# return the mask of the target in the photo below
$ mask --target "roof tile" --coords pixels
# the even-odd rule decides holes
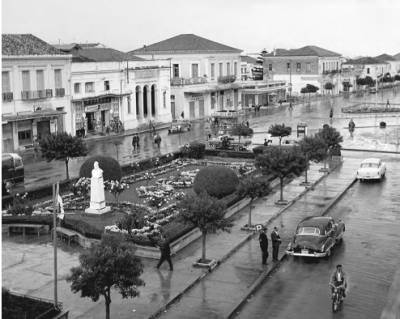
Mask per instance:
[[[10,56],[31,55],[64,55],[65,53],[60,52],[60,51],[46,42],[35,36],[31,34],[2,34],[2,54]]]

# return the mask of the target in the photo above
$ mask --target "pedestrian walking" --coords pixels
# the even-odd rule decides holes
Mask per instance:
[[[333,107],[332,109],[331,107],[329,116],[332,121],[333,115]]]
[[[246,121],[246,126],[249,127],[249,121]]]
[[[389,108],[390,106],[389,98],[388,100],[387,98],[386,108]]]
[[[278,228],[276,227],[275,226],[271,234],[271,238],[273,251],[273,261],[278,261],[278,259],[279,247],[281,243],[281,239],[279,234],[278,232]]]
[[[136,134],[134,134],[132,138],[132,145],[134,152],[136,150],[137,142]]]
[[[138,150],[140,146],[140,138],[137,132],[136,134],[136,146]]]
[[[171,259],[171,252],[169,242],[167,239],[162,236],[161,239],[161,241],[159,245],[160,252],[161,254],[160,259],[157,265],[157,269],[159,269],[163,262],[166,261],[168,262],[170,269],[170,271],[173,271],[173,265]]]
[[[160,150],[160,148],[161,138],[159,134],[156,134],[154,137],[154,141],[157,145]]]
[[[259,241],[262,254],[262,264],[265,265],[267,264],[267,260],[269,255],[268,252],[268,240],[266,232],[266,227],[262,227],[259,237]]]
[[[349,122],[348,126],[351,137],[355,129],[355,124],[352,118]]]

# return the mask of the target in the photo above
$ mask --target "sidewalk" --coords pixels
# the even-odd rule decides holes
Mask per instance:
[[[198,318],[207,312],[213,318],[227,313],[243,296],[249,287],[263,271],[270,269],[271,265],[266,268],[261,267],[259,246],[257,239],[251,239],[252,233],[241,231],[240,227],[247,223],[248,207],[244,209],[234,216],[234,226],[230,233],[210,234],[207,239],[207,257],[223,261],[210,275],[207,270],[192,267],[192,263],[201,255],[201,240],[196,241],[173,257],[174,271],[170,273],[166,264],[162,266],[160,271],[155,270],[156,260],[143,259],[145,267],[142,278],[147,285],[140,288],[140,297],[132,299],[124,299],[116,292],[112,293],[111,315],[117,318],[148,318],[164,309],[166,305],[178,298],[187,290],[180,301],[164,314],[171,318],[188,318],[188,310]],[[53,294],[52,267],[52,244],[38,245],[30,241],[25,244],[3,243],[3,285],[22,293],[28,293],[38,297],[51,299]],[[59,299],[70,312],[70,318],[98,318],[104,316],[104,302],[102,298],[96,303],[70,291],[70,286],[65,280],[71,267],[78,264],[78,253],[59,249],[59,268],[58,273]],[[273,205],[280,193],[273,193],[266,198],[255,201],[252,215],[254,223],[265,223],[282,210],[282,207]],[[329,182],[329,186],[324,181],[318,185],[316,194],[336,194],[349,178],[354,175],[354,170],[350,167],[350,173],[344,174],[347,170],[342,167],[326,177]],[[300,176],[284,187],[284,198],[291,201],[306,189],[298,184],[305,178]],[[297,202],[286,211],[285,215],[294,214],[298,211],[319,204],[321,208],[321,199],[314,204],[307,200]],[[312,182],[317,180],[323,175],[317,170],[321,167],[313,164],[308,178]],[[214,316],[208,312],[213,309]],[[281,247],[287,246],[285,241]],[[193,289],[188,290],[193,284]]]

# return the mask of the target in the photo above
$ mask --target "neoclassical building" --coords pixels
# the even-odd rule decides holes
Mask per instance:
[[[86,133],[104,133],[108,128],[115,129],[120,122],[125,129],[133,129],[143,125],[147,125],[151,122],[167,122],[171,121],[170,109],[166,106],[170,104],[169,61],[145,61],[144,59],[96,44],[71,44],[57,46],[61,51],[73,54],[71,71],[72,113],[74,132],[78,134],[84,128]]]
[[[42,40],[31,34],[2,34],[2,152],[18,152],[33,147],[34,143],[52,133],[61,131],[72,132],[73,128],[71,114],[71,97],[69,83],[71,68],[71,60],[72,56],[61,52]]]

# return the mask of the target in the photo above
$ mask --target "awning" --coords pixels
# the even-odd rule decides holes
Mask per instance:
[[[53,118],[67,113],[64,111],[55,110],[49,109],[41,109],[43,110],[38,110],[34,112],[19,112],[11,114],[3,114],[2,117],[2,122],[12,122],[25,120],[41,118]]]

